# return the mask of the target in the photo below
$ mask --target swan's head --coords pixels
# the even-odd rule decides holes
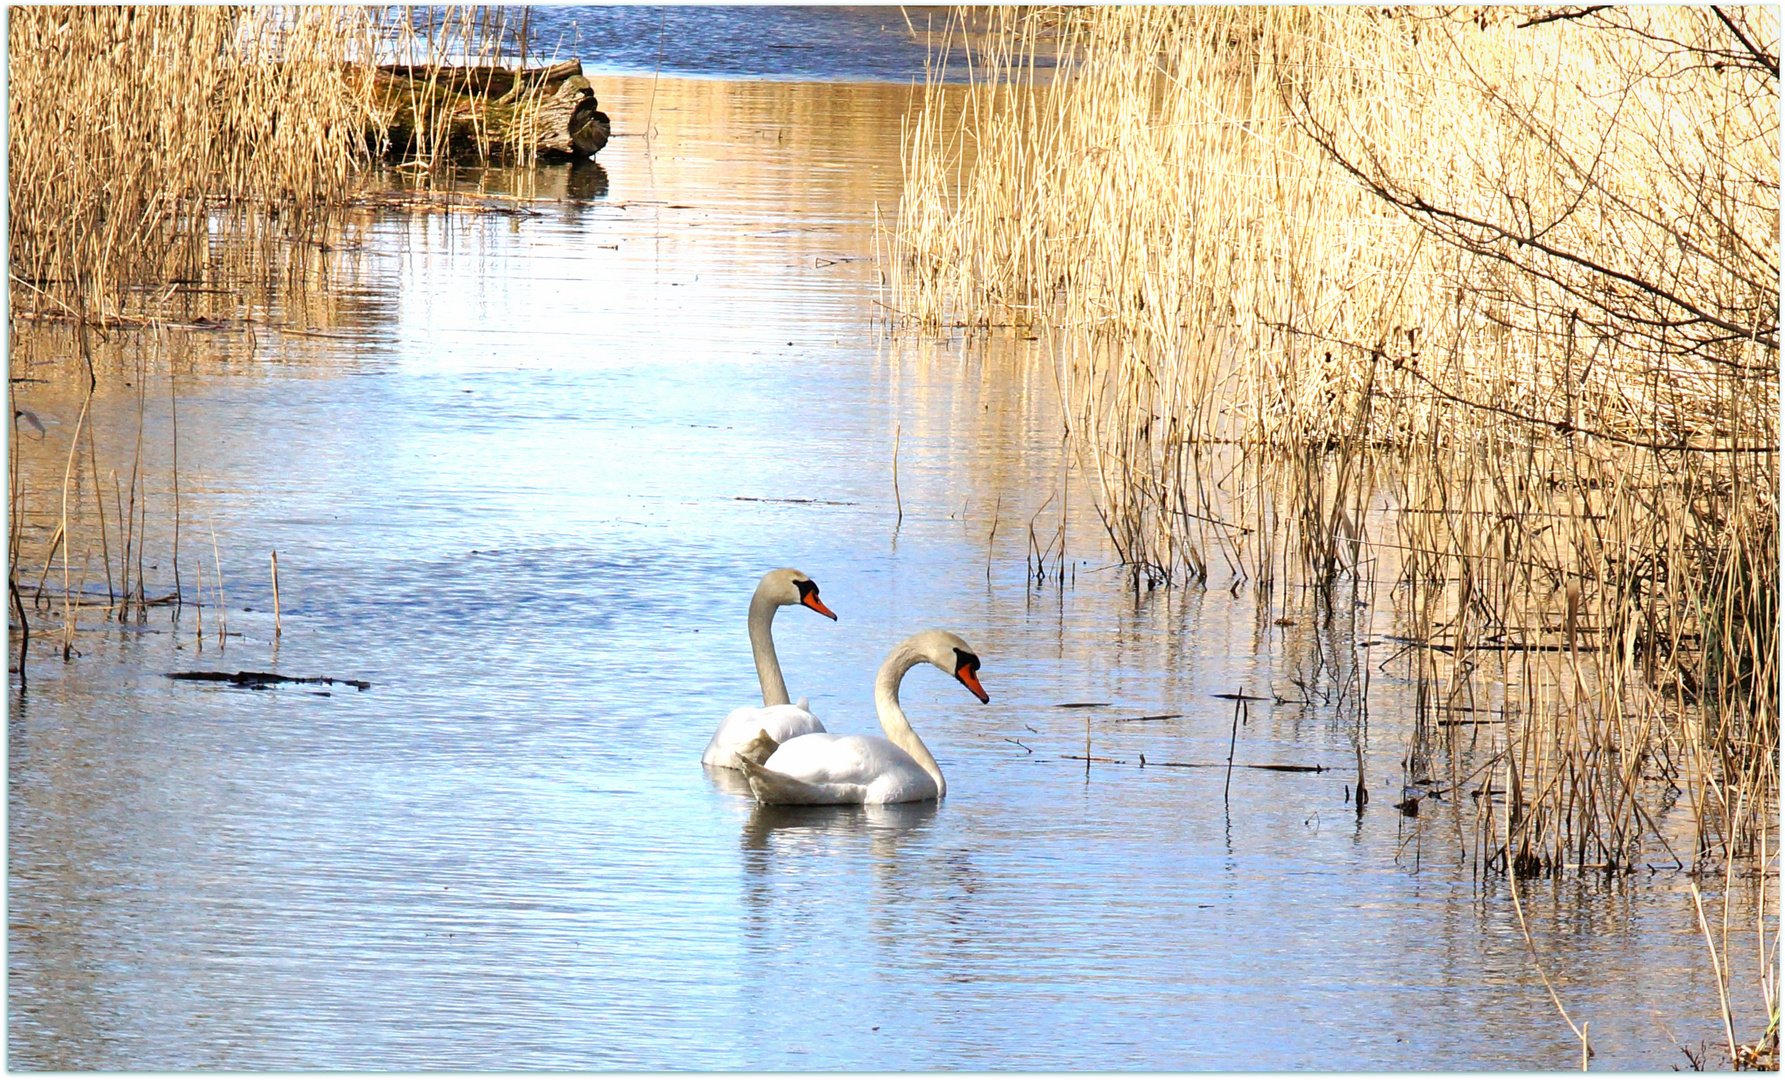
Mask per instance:
[[[983,703],[989,702],[989,696],[980,684],[977,673],[981,665],[979,657],[963,639],[952,633],[940,630],[930,630],[915,636],[910,642],[922,657],[954,677]]]
[[[783,606],[794,605],[805,606],[833,620],[838,618],[820,599],[817,585],[804,573],[789,567],[771,571],[764,575],[759,584],[757,594],[766,598],[774,604]]]

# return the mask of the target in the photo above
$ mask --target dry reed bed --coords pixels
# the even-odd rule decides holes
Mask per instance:
[[[23,475],[21,441],[46,432],[8,385],[15,423],[9,483],[11,621],[22,634],[30,624],[24,592],[40,610],[56,595],[61,653],[68,658],[90,586],[105,585],[105,618],[141,618],[166,594],[183,600],[176,539],[173,579],[154,590],[145,584],[145,551],[152,501],[180,527],[177,457],[167,506],[152,498],[140,439],[126,462],[101,462],[93,441],[97,382],[120,328],[311,323],[330,294],[331,253],[341,245],[336,211],[358,183],[370,72],[343,61],[367,50],[370,26],[360,12],[321,8],[38,7],[15,10],[8,21],[11,370],[16,380],[27,365],[26,339],[67,360],[33,368],[29,374],[83,386],[85,394],[52,429],[67,449],[41,476]],[[138,415],[147,386],[142,358],[157,345],[152,333],[118,377],[134,387]],[[34,582],[20,580],[21,562],[37,571]],[[39,524],[48,536],[27,536]]]
[[[368,25],[354,13],[322,8],[40,8],[22,8],[11,17],[9,39],[10,286],[13,312],[95,321],[155,313],[154,299],[169,291],[235,287],[214,273],[215,247],[264,248],[310,237],[328,208],[339,203],[356,183],[370,73],[341,61],[364,43]],[[290,255],[268,259],[275,272]]]
[[[9,22],[10,293],[14,318],[60,319],[88,325],[133,324],[160,318],[191,319],[191,296],[241,297],[235,316],[269,313],[269,288],[305,293],[319,255],[341,246],[338,211],[361,186],[364,169],[385,146],[392,117],[404,112],[412,164],[426,171],[444,162],[448,134],[469,125],[478,156],[530,161],[544,84],[529,81],[500,105],[511,122],[497,131],[485,124],[481,98],[467,117],[432,107],[447,89],[426,79],[402,79],[411,101],[381,91],[378,64],[491,66],[526,48],[525,16],[514,26],[502,9],[471,6],[388,10],[286,5],[282,7],[22,7]]]
[[[1147,585],[1219,574],[1258,585],[1260,601],[1305,586],[1329,604],[1347,582],[1390,580],[1419,709],[1409,772],[1445,768],[1485,792],[1510,791],[1463,839],[1482,863],[1526,872],[1771,854],[1763,833],[1777,806],[1778,174],[1776,16],[1759,9],[1613,9],[1555,18],[1525,10],[1114,9],[1004,14],[996,32],[971,54],[973,85],[952,95],[933,79],[904,131],[905,189],[886,267],[895,319],[920,326],[1030,326],[1049,340],[1070,426],[1114,547]],[[1675,851],[1654,818],[1678,797],[1690,802],[1696,826],[1690,850]],[[1057,74],[1038,79],[1033,57],[1045,48],[1061,57]],[[1333,672],[1354,690],[1367,683],[1340,661]]]
[[[525,15],[516,27],[500,9],[451,6],[426,10],[295,7],[39,7],[18,9],[9,20],[10,365],[14,375],[85,387],[86,399],[68,404],[50,432],[62,449],[33,476],[21,471],[20,440],[44,438],[44,427],[8,386],[15,419],[10,485],[10,605],[17,630],[36,622],[41,638],[56,637],[66,658],[82,620],[144,618],[157,601],[204,603],[190,539],[181,551],[181,527],[193,528],[190,479],[183,523],[176,425],[171,431],[173,475],[147,477],[141,440],[118,461],[106,461],[93,444],[94,408],[119,408],[116,394],[94,397],[101,376],[132,388],[126,409],[141,414],[144,393],[162,395],[178,413],[177,372],[205,350],[182,345],[193,334],[326,334],[353,302],[354,256],[369,220],[367,204],[385,205],[362,185],[397,104],[377,94],[378,63],[493,65],[526,45]],[[440,156],[434,130],[423,124],[416,140],[422,169],[406,185],[426,188]],[[537,112],[540,94],[516,93],[510,112]],[[148,586],[143,573],[159,561],[168,579]],[[505,149],[483,131],[485,156]],[[146,542],[170,548],[143,561]]]

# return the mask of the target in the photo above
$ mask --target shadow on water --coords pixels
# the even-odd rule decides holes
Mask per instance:
[[[748,799],[753,799],[751,790],[743,773],[735,769],[720,768],[710,765],[703,764],[702,767],[710,781],[719,792]]]
[[[566,187],[567,198],[574,200],[590,200],[603,198],[608,194],[609,182],[607,170],[594,160],[571,162]]]

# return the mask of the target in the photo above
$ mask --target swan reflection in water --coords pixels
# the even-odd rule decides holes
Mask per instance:
[[[743,828],[741,844],[751,871],[768,870],[767,862],[752,858],[750,853],[766,853],[777,847],[789,850],[813,847],[818,841],[843,841],[866,836],[873,855],[891,854],[898,838],[933,819],[940,803],[932,801],[878,805],[823,805],[819,806],[755,804]],[[716,789],[726,794],[755,800],[746,776],[737,770],[706,765],[703,770]]]
[[[933,850],[939,802],[927,801],[882,805],[754,805],[740,832],[740,943],[750,960],[741,968],[741,990],[746,1000],[773,1001],[791,986],[812,977],[810,949],[814,941],[849,942],[845,952],[877,958],[873,965],[896,963],[914,948],[927,955],[929,946],[913,943],[912,930],[933,921],[923,910],[924,900],[935,895],[940,871],[946,877],[946,859]],[[935,937],[920,929],[919,938]]]
[[[855,805],[817,806],[756,804],[742,831],[741,843],[746,855],[746,866],[753,870],[768,870],[765,858],[752,857],[753,853],[768,853],[777,848],[787,849],[808,848],[821,843],[866,836],[871,853],[877,858],[894,854],[899,838],[934,819],[939,803],[933,801],[863,806]],[[721,770],[735,782],[743,779],[742,775],[732,770]],[[742,794],[750,795],[748,783],[744,780]]]
[[[740,941],[751,960],[741,970],[740,991],[746,1000],[771,1000],[786,993],[789,981],[810,977],[808,945],[815,939],[848,940],[885,963],[922,962],[950,982],[976,982],[989,960],[974,940],[996,921],[987,911],[984,876],[972,852],[943,840],[934,827],[943,804],[930,800],[882,805],[753,805],[740,830]],[[736,770],[708,767],[706,773],[718,790],[751,799],[747,778]]]
[[[741,796],[746,799],[754,800],[748,781],[744,774],[732,768],[725,768],[703,763],[703,767],[707,776],[717,789],[725,794]]]

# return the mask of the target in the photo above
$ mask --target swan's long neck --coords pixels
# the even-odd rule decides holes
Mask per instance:
[[[912,728],[903,711],[899,699],[899,686],[908,669],[927,661],[926,657],[907,647],[901,647],[888,657],[879,670],[875,688],[875,703],[881,725],[888,739],[911,755],[936,782],[938,798],[945,794],[945,781],[936,760]]]
[[[778,605],[759,588],[753,597],[749,610],[748,629],[765,707],[786,704],[790,701],[776,655],[771,634],[771,623]]]

